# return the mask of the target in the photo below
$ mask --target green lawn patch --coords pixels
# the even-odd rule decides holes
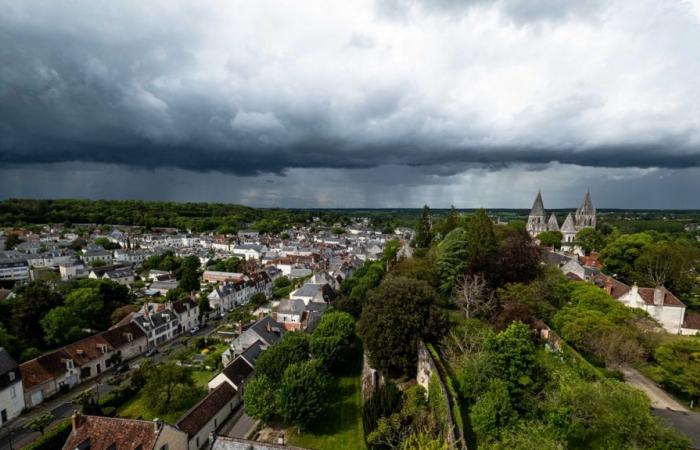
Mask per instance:
[[[336,397],[331,405],[320,421],[309,430],[299,434],[295,428],[289,428],[288,433],[288,440],[290,445],[304,447],[319,450],[346,450],[365,449],[364,435],[362,421],[362,410],[361,377],[357,375],[336,378],[337,384],[335,390]]]
[[[171,409],[165,413],[157,413],[152,411],[146,402],[146,398],[141,391],[132,399],[118,409],[118,416],[125,418],[135,419],[150,420],[157,418],[174,425],[186,412],[206,395],[206,388],[201,388],[198,386],[200,395],[195,396],[179,405],[177,409]]]

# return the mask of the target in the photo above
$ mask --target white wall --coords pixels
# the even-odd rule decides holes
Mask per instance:
[[[21,380],[20,380],[10,385],[1,391],[0,392],[0,410],[6,410],[7,418],[8,421],[20,415],[25,405],[24,400],[24,394]]]

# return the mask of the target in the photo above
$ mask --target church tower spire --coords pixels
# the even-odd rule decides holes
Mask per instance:
[[[596,209],[593,207],[590,192],[590,188],[586,193],[584,199],[583,204],[577,209],[575,217],[575,221],[576,231],[579,231],[584,228],[596,228]]]
[[[546,214],[543,203],[541,192],[540,190],[537,195],[532,208],[528,217],[528,221],[525,229],[533,236],[535,236],[540,233],[547,230],[547,225]]]

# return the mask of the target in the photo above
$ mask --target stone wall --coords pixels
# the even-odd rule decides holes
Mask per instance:
[[[451,407],[450,396],[435,362],[430,352],[423,341],[419,341],[418,346],[418,361],[416,379],[418,384],[423,387],[430,397],[430,381],[433,375],[438,382],[437,385],[440,390],[440,397],[445,403],[443,406],[446,413],[446,420],[445,429],[447,434],[446,438],[450,448],[467,449],[463,439],[457,437],[455,433],[456,427]]]
[[[384,377],[380,372],[370,366],[368,357],[366,351],[363,355],[363,365],[361,378],[362,384],[362,388],[363,404],[369,400],[380,386],[384,384]]]

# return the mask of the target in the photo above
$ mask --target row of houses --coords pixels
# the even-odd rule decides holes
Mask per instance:
[[[256,442],[217,437],[216,433],[229,418],[241,403],[245,385],[253,376],[255,362],[263,351],[281,339],[284,332],[281,326],[268,316],[248,326],[237,339],[237,346],[243,349],[222,371],[208,382],[208,394],[188,411],[173,425],[158,421],[146,421],[92,416],[74,415],[72,421],[72,430],[62,449],[69,450],[79,449],[104,450],[126,448],[132,449],[179,450],[197,450],[214,446],[217,440],[245,443],[245,449],[255,449],[260,445]]]
[[[95,378],[122,361],[131,359],[151,348],[170,340],[199,324],[199,307],[192,299],[185,299],[180,301],[164,304],[145,304],[140,311],[131,313],[111,329],[85,338],[21,364],[19,368],[21,373],[24,407],[32,408],[59,393],[67,392],[75,386]]]

